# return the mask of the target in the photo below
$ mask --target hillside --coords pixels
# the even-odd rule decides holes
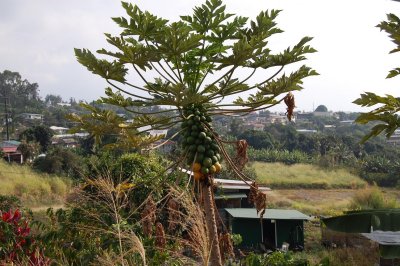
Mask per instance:
[[[14,195],[21,199],[24,206],[29,207],[43,206],[44,205],[49,206],[62,203],[63,200],[70,189],[71,183],[67,180],[57,176],[50,176],[34,172],[29,166],[24,166],[13,164],[9,164],[1,160],[0,161],[0,195]]]
[[[275,163],[253,162],[251,165],[257,175],[257,179],[259,183],[265,184],[273,188],[284,188],[288,189],[295,188],[324,189],[334,189],[343,188],[348,189],[361,188],[365,187],[367,183],[345,169],[329,169],[321,168],[317,166],[308,164],[301,164],[287,165],[280,163]]]

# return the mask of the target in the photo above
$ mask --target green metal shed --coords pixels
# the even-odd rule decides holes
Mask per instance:
[[[379,247],[381,259],[400,259],[400,209],[377,209],[373,210],[367,210],[351,211],[339,216],[321,219],[322,227],[322,234],[324,239],[324,234],[329,230],[335,232],[339,232],[353,234],[360,234],[369,239],[379,244]],[[334,240],[327,237],[326,242],[335,242]],[[336,242],[341,242],[339,238]]]
[[[296,210],[270,209],[266,209],[262,221],[254,208],[226,208],[225,210],[228,215],[228,224],[230,229],[233,234],[240,234],[243,240],[240,246],[247,248],[257,248],[261,243],[268,249],[282,248],[282,244],[285,242],[289,244],[289,249],[302,249],[304,246],[304,227],[303,222],[306,220],[310,220],[310,217]]]

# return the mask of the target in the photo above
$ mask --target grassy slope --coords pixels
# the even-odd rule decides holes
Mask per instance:
[[[362,188],[366,186],[366,183],[357,176],[344,169],[337,169],[331,170],[323,169],[313,165],[304,164],[286,165],[279,163],[272,163],[254,162],[251,167],[254,169],[257,175],[258,182],[265,184],[273,188],[307,188],[324,189],[353,188]]]
[[[71,182],[60,177],[55,176],[51,176],[35,173],[30,167],[13,164],[11,165],[1,160],[0,161],[0,195],[14,195],[20,198],[24,206],[31,207],[55,205],[61,204],[71,186]]]

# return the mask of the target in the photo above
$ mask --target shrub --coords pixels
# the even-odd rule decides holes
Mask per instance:
[[[380,186],[391,187],[395,187],[400,180],[400,163],[394,160],[390,160],[386,158],[381,157],[371,156],[363,160],[361,166],[361,177],[365,180],[371,184],[375,183]]]
[[[251,253],[243,260],[243,265],[248,266],[306,266],[310,265],[307,259],[303,258],[295,258],[292,252],[283,253],[279,251],[274,252],[269,254],[259,254]]]
[[[73,152],[73,151],[61,148],[56,148],[51,151],[44,157],[38,157],[33,163],[33,168],[44,173],[60,175],[71,177],[76,179],[81,177],[81,175],[84,171],[82,160],[78,155]]]
[[[13,195],[0,195],[0,210],[3,211],[8,211],[12,209],[16,209],[21,208],[22,205],[20,199],[17,197]]]
[[[384,195],[378,188],[374,187],[363,190],[358,191],[353,198],[350,204],[349,208],[355,210],[381,209],[384,208],[396,208],[397,204],[396,199],[388,196],[384,196]]]
[[[0,221],[0,264],[3,265],[9,264],[14,265],[30,265],[41,266],[50,265],[50,260],[43,255],[43,251],[39,247],[35,239],[31,237],[31,229],[29,225],[28,220],[22,217],[21,213],[17,208],[14,212],[11,209],[7,212],[0,212],[2,215]]]

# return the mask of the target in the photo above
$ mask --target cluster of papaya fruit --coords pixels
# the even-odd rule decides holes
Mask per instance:
[[[184,113],[185,119],[182,123],[183,135],[182,146],[187,156],[187,163],[190,167],[192,169],[195,180],[205,180],[206,175],[217,173],[221,171],[221,166],[220,162],[222,158],[220,154],[220,149],[212,132],[213,128],[211,124],[212,120],[202,105],[197,105],[193,104],[184,109]]]

